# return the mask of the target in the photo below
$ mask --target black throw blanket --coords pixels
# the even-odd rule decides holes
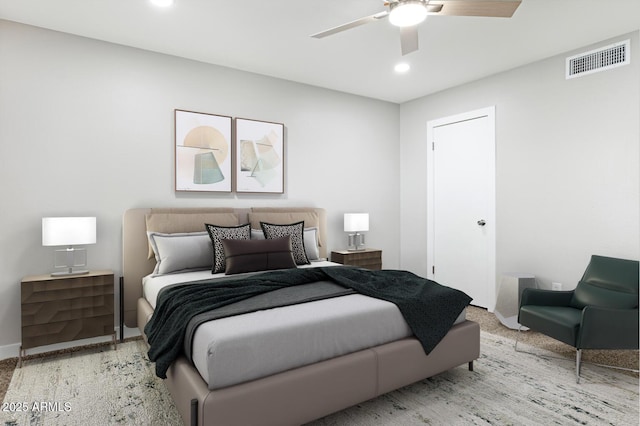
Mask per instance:
[[[212,279],[190,284],[174,286],[160,293],[155,311],[145,329],[150,347],[148,354],[150,360],[156,362],[156,373],[159,378],[166,378],[166,370],[182,351],[186,325],[192,317],[207,311],[274,290],[290,286],[329,280],[364,295],[392,302],[398,307],[407,323],[428,354],[448,332],[457,317],[472,299],[463,292],[444,286],[406,271],[392,270],[375,271],[349,267],[338,266],[334,267],[304,268],[272,271],[235,279]]]

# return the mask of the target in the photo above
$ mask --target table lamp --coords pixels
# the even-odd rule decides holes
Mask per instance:
[[[369,230],[369,213],[348,213],[344,215],[344,231],[348,233],[348,250],[353,251],[364,250],[365,240],[364,234],[359,233]]]
[[[46,217],[42,219],[42,246],[67,246],[67,248],[55,250],[54,259],[54,267],[59,268],[65,268],[65,271],[53,272],[51,276],[58,276],[79,275],[88,273],[88,270],[83,270],[74,269],[72,268],[86,266],[86,252],[84,248],[76,248],[75,245],[96,244],[96,217]]]

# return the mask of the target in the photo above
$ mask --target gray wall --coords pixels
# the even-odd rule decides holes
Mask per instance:
[[[0,357],[16,355],[20,334],[20,280],[25,275],[48,273],[53,263],[52,248],[41,246],[41,217],[61,215],[97,215],[98,243],[87,247],[89,268],[113,269],[118,277],[121,269],[121,216],[127,208],[157,206],[197,206],[312,205],[326,208],[329,214],[329,249],[345,249],[347,240],[342,230],[342,213],[368,211],[371,222],[367,245],[383,249],[384,267],[399,267],[399,152],[398,147],[399,105],[393,104],[107,43],[0,20],[0,254]],[[286,129],[286,191],[284,195],[187,194],[173,192],[173,108],[285,123]]]
[[[567,290],[575,287],[592,254],[639,259],[639,242],[640,71],[639,32],[630,34],[467,84],[401,105],[401,267],[426,275],[427,219],[426,121],[496,105],[497,173],[496,177],[497,217],[497,283],[504,272],[523,272],[535,274],[541,287],[550,288],[552,281],[561,282]],[[565,81],[565,57],[631,37],[632,52],[630,65]]]
[[[401,105],[392,104],[9,22],[0,20],[0,266],[4,272],[0,277],[0,357],[15,356],[20,338],[19,280],[25,275],[47,273],[52,265],[52,249],[40,246],[40,219],[50,215],[96,215],[98,219],[98,244],[88,247],[90,268],[112,268],[118,276],[121,268],[121,215],[127,208],[151,206],[254,205],[317,205],[329,210],[330,249],[343,248],[342,213],[367,210],[372,216],[367,245],[383,249],[384,266],[426,274],[426,121],[496,104],[497,136],[497,272],[517,271],[535,273],[544,287],[557,280],[572,289],[592,253],[631,258],[639,257],[640,70],[637,32],[621,39],[632,37],[632,65],[569,81],[564,80],[564,54]],[[186,194],[173,191],[173,108],[282,122],[286,125],[287,182],[285,195]]]

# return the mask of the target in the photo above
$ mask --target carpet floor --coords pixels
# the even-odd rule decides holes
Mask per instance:
[[[464,365],[357,405],[308,424],[307,426],[369,426],[374,425],[397,426],[440,425],[546,425],[637,425],[639,413],[638,390],[638,379],[606,368],[592,367],[583,369],[581,384],[576,384],[570,362],[559,362],[541,357],[514,352],[512,340],[483,332],[481,338],[481,356],[474,364],[474,372],[469,372]],[[523,348],[541,353],[548,352],[523,344]]]
[[[554,353],[567,356],[566,360],[542,357],[513,351],[513,339],[518,333],[502,326],[493,315],[479,308],[469,307],[468,318],[482,324],[481,357],[475,364],[475,372],[470,372],[463,366],[313,422],[313,426],[347,425],[360,426],[378,425],[471,424],[483,425],[498,424],[546,424],[637,425],[639,413],[638,374],[588,365],[583,366],[581,384],[576,384],[574,374],[574,350],[531,331],[521,333],[522,348],[540,354]],[[153,374],[153,366],[146,358],[146,348],[142,340],[133,340],[121,344],[116,352],[108,346],[100,345],[43,356],[29,356],[22,369],[15,369],[15,359],[0,362],[0,376],[10,376],[5,386],[0,381],[0,389],[3,393],[2,420],[6,426],[19,425],[85,425],[92,424],[163,425],[179,425],[180,420],[163,383]],[[638,368],[638,351],[585,351],[584,359],[615,364],[627,368]]]

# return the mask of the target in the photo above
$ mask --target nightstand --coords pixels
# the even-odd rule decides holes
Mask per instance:
[[[116,335],[114,327],[114,275],[112,271],[93,271],[87,274],[64,276],[39,275],[25,277],[21,283],[21,345],[19,359],[19,367],[28,348],[99,336],[112,335],[114,345],[116,349]]]
[[[376,270],[382,269],[382,251],[378,249],[368,249],[353,251],[344,250],[331,252],[331,261],[334,262],[346,265],[355,266]]]

